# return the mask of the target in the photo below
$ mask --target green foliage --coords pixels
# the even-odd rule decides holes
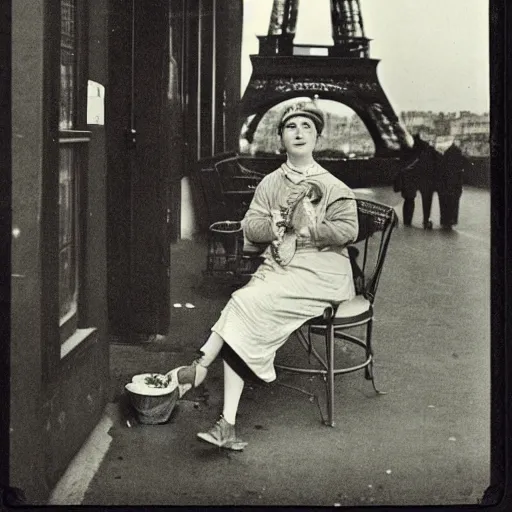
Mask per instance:
[[[163,375],[157,374],[151,374],[150,376],[145,378],[145,384],[150,387],[159,388],[167,388],[171,380],[170,377],[167,377]]]

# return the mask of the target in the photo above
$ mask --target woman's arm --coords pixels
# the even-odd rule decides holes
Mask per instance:
[[[357,205],[354,197],[350,197],[352,194],[346,194],[347,198],[342,198],[335,201],[328,206],[324,218],[318,218],[315,224],[310,227],[311,236],[316,246],[322,247],[329,246],[343,246],[354,241],[357,238],[359,225],[358,227]]]
[[[250,241],[254,243],[270,243],[277,238],[272,225],[272,218],[269,194],[269,184],[267,179],[263,179],[256,188],[255,193],[248,210],[245,215],[242,221],[242,225],[245,237]]]

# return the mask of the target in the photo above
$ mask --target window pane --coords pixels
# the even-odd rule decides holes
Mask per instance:
[[[66,147],[60,147],[59,194],[59,253],[60,257],[59,264],[59,295],[61,323],[70,315],[76,311],[77,295],[77,253],[77,234],[76,225],[77,205],[76,182],[78,160],[75,153],[76,149],[70,146]]]
[[[75,250],[74,246],[69,246],[60,251],[59,260],[59,295],[60,323],[61,325],[76,312],[77,308],[76,270]]]
[[[61,0],[61,55],[60,59],[61,77],[60,110],[60,129],[72,129],[74,126],[75,108],[75,101],[76,61],[77,50],[76,31],[76,0]]]
[[[59,196],[59,247],[61,248],[65,245],[72,243],[73,233],[73,173],[73,154],[71,146],[60,150]]]

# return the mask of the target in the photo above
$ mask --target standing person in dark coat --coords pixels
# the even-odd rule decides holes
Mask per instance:
[[[463,180],[464,170],[467,170],[471,163],[463,154],[460,148],[454,142],[446,151],[443,155],[436,186],[438,193],[440,212],[440,223],[443,228],[449,230],[458,223],[459,204],[463,188]]]
[[[405,226],[411,226],[415,205],[416,192],[419,190],[422,198],[423,222],[424,229],[432,229],[432,224],[430,217],[433,193],[435,189],[436,177],[441,156],[430,144],[423,140],[417,133],[414,137],[414,144],[409,162],[396,176],[394,184],[394,192],[401,192],[404,199],[403,208],[403,222]]]

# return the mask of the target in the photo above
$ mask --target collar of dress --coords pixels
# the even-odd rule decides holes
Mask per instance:
[[[293,165],[288,158],[287,162],[282,164],[280,168],[281,172],[291,181],[295,184],[297,184],[312,176],[314,176],[325,173],[325,170],[315,162],[308,166],[304,168],[299,168]]]

